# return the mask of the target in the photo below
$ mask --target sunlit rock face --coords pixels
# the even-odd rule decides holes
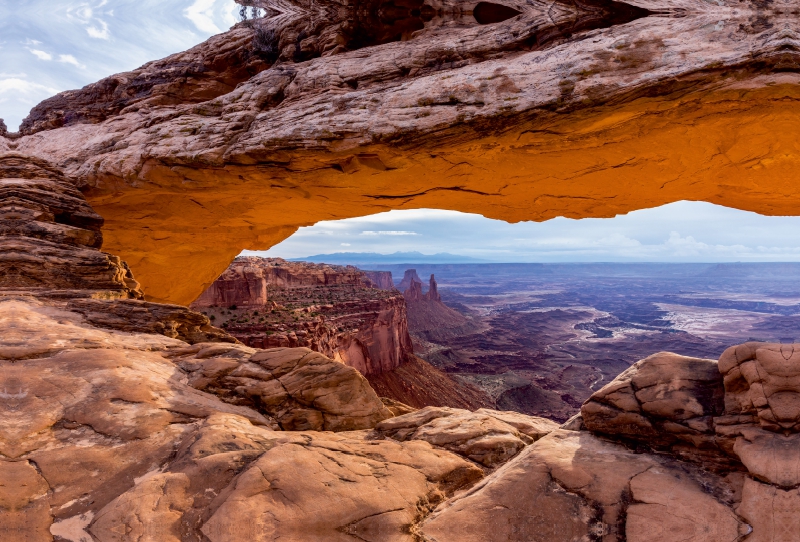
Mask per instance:
[[[192,50],[42,103],[25,122],[26,135],[0,137],[0,147],[49,159],[66,170],[106,221],[106,244],[133,266],[152,300],[188,303],[203,291],[242,248],[266,248],[286,238],[302,225],[399,208],[447,208],[513,221],[555,217],[603,217],[683,199],[702,200],[768,214],[796,214],[798,26],[794,4],[787,2],[592,1],[575,3],[425,1],[345,3],[285,0],[254,3],[262,14]]]
[[[464,494],[441,506],[426,522],[421,531],[436,542],[533,539],[545,532],[548,540],[706,541],[787,541],[796,538],[800,455],[798,448],[800,345],[748,343],[727,349],[718,362],[662,352],[641,360],[591,397],[582,407],[581,415],[526,449],[514,461]]]

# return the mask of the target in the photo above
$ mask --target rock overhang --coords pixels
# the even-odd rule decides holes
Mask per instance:
[[[610,216],[681,200],[700,200],[765,214],[796,215],[795,165],[800,158],[795,135],[799,132],[796,27],[800,27],[791,3],[760,4],[635,1],[626,4],[648,11],[636,19],[573,33],[579,13],[615,4],[586,3],[569,9],[557,3],[508,4],[522,14],[495,24],[429,27],[409,39],[301,60],[286,59],[240,83],[233,91],[200,103],[134,105],[101,122],[72,124],[0,141],[0,145],[45,158],[65,168],[105,220],[106,245],[131,263],[153,300],[190,303],[243,248],[264,249],[285,239],[300,226],[394,209],[427,208],[452,209],[509,221]],[[298,38],[302,8],[283,2],[283,13],[262,22],[281,39]],[[563,32],[557,40],[531,40],[546,32]],[[332,26],[311,26],[323,37]],[[237,26],[234,37],[241,42],[243,29]],[[197,56],[212,54],[198,46]]]

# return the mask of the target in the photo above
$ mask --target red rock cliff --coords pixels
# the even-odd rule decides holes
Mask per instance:
[[[334,266],[323,264],[311,264],[304,262],[290,262],[277,258],[239,257],[216,279],[213,284],[193,302],[192,306],[196,308],[218,306],[222,307],[237,306],[262,306],[268,303],[268,288],[289,288],[328,285],[341,285],[372,286],[372,282],[364,273],[354,267]]]
[[[355,268],[271,259],[245,257],[236,259],[226,271],[191,306],[204,310],[232,334],[247,345],[263,348],[305,346],[313,349],[353,367],[367,375],[393,370],[414,354],[408,330],[405,300],[396,290],[378,288],[391,283],[391,273],[374,271],[372,277]]]
[[[372,287],[387,290],[393,290],[395,288],[391,271],[361,271],[371,283]]]

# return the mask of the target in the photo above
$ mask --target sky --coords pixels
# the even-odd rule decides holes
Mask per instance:
[[[185,50],[231,27],[237,20],[238,7],[233,0],[0,0],[0,114],[11,131],[15,131],[30,109],[44,99],[62,91],[79,88],[110,75],[136,68],[147,62]]]
[[[301,228],[296,234],[268,251],[244,253],[273,257],[294,258],[338,252],[372,252],[384,254],[411,251],[432,254],[444,252],[496,262],[729,262],[800,261],[800,217],[768,217],[702,202],[681,201],[653,209],[640,210],[608,219],[580,219],[557,218],[542,223],[528,222],[513,224],[485,218],[479,215],[429,209],[393,211],[347,220],[321,222],[311,227]]]

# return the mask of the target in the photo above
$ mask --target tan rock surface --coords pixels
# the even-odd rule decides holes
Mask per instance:
[[[274,535],[283,540],[392,540],[414,542],[417,525],[439,503],[483,477],[483,470],[463,458],[420,441],[404,443],[368,440],[366,430],[334,434],[328,430],[365,429],[392,415],[358,371],[307,349],[257,350],[237,343],[198,314],[182,307],[158,305],[128,298],[137,294],[125,282],[109,283],[105,273],[82,274],[84,289],[66,281],[43,288],[20,286],[45,275],[72,272],[73,259],[62,259],[56,268],[21,266],[11,282],[0,283],[0,481],[0,540],[97,542],[223,540],[265,540]],[[62,200],[43,190],[26,190],[21,209],[35,209],[39,221],[46,223]],[[33,230],[15,227],[0,237],[0,249],[7,269],[24,257],[41,260],[41,253],[3,253],[11,241]],[[55,228],[52,235],[27,236],[34,243],[73,247]],[[313,427],[327,432],[285,432],[279,428]],[[98,241],[85,249],[100,254]],[[84,203],[76,191],[75,204]]]
[[[392,416],[359,371],[305,348],[279,348],[267,350],[258,350],[236,345],[226,346],[202,343],[176,352],[173,359],[188,375],[188,383],[197,389],[213,393],[232,403],[246,405],[269,414],[286,430],[324,430],[335,431],[371,428],[378,422]]]
[[[730,507],[730,497],[735,494],[735,483],[696,469],[687,474],[685,466],[667,457],[635,453],[618,444],[602,440],[588,433],[557,430],[538,441],[463,495],[455,498],[439,508],[424,524],[422,531],[432,542],[498,540],[519,541],[539,539],[560,542],[584,540],[621,540],[620,526],[627,530],[628,540],[678,540],[682,538],[650,538],[660,533],[675,532],[676,525],[691,537],[685,540],[737,540],[738,522]],[[647,489],[656,479],[672,491],[649,495]],[[687,497],[687,502],[669,503],[670,495]],[[714,487],[713,498],[701,488]],[[682,514],[682,519],[676,522],[671,513]],[[628,505],[633,487],[635,503]],[[620,520],[627,513],[627,522]],[[708,522],[718,522],[709,528]],[[702,538],[706,533],[714,537]],[[733,531],[733,538],[726,538]]]
[[[523,425],[528,432],[518,431],[515,425],[503,421],[501,417],[512,418],[510,415],[484,409],[473,413],[466,410],[443,407],[426,407],[417,411],[392,418],[375,425],[375,434],[381,437],[401,441],[421,440],[464,456],[487,467],[495,467],[504,463],[520,452],[525,446],[544,435],[539,432],[538,437],[529,436],[530,431],[540,421],[536,418],[514,413],[513,420],[516,425]],[[536,429],[546,430],[547,424],[540,423]],[[558,426],[551,421],[552,426],[551,431]]]
[[[513,427],[522,434],[526,435],[535,441],[558,429],[559,425],[555,422],[546,418],[531,416],[512,411],[500,411],[486,408],[482,408],[475,411],[476,414],[483,414],[497,419]]]

